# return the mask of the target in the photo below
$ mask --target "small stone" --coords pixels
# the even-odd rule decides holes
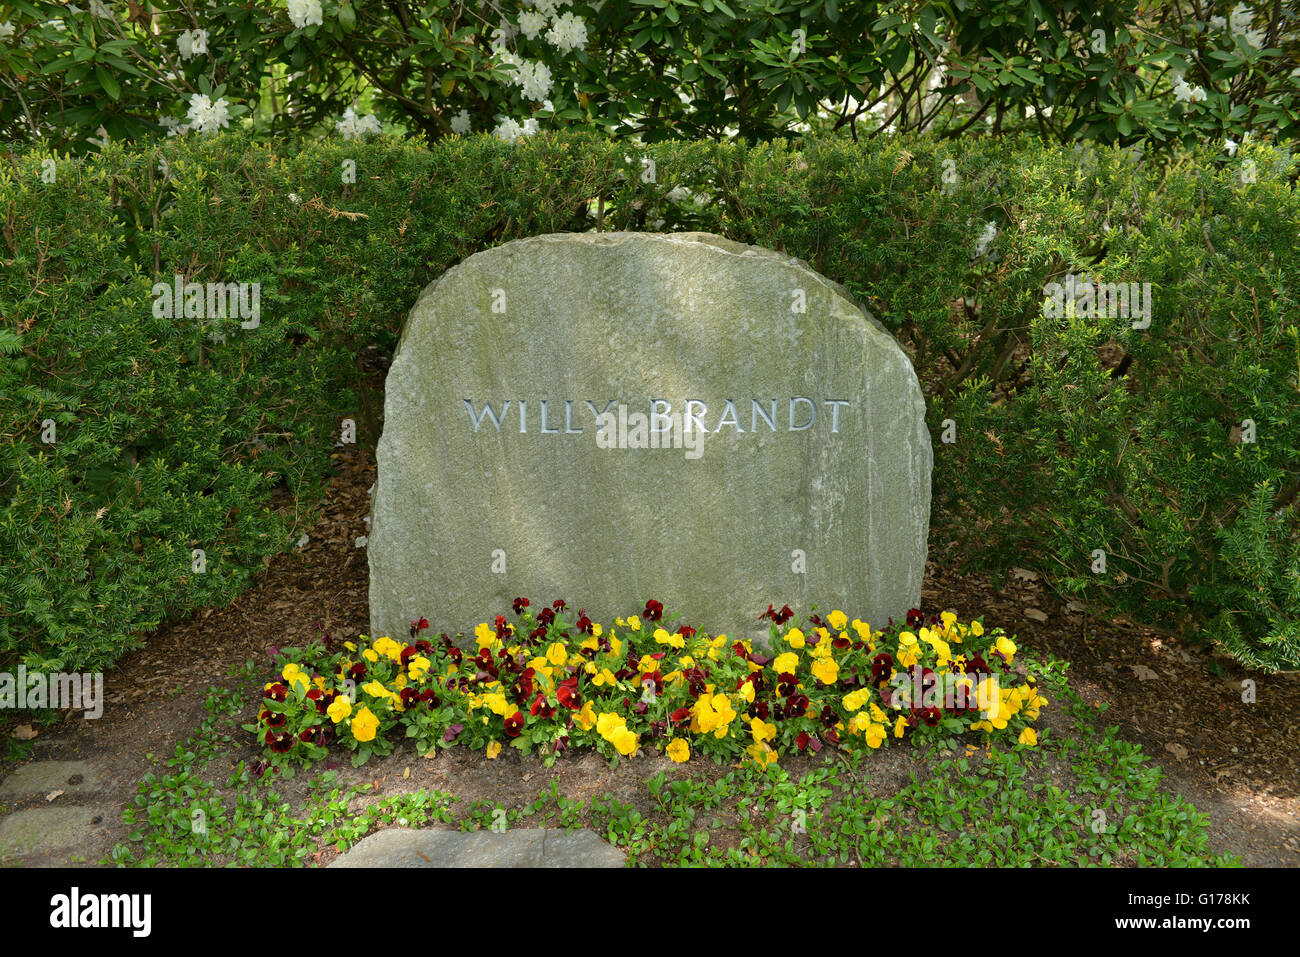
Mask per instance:
[[[437,829],[415,830],[397,828],[381,831],[364,839],[333,862],[330,867],[546,867],[622,867],[625,863],[624,853],[606,842],[590,830],[534,829],[520,828],[499,832],[483,830],[464,833]]]

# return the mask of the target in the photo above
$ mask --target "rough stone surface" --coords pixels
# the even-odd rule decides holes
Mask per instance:
[[[437,830],[389,829],[370,835],[334,861],[330,867],[579,867],[623,867],[625,862],[623,852],[604,841],[591,830],[535,829],[514,829],[500,833],[489,831],[462,832]]]
[[[96,832],[107,827],[113,809],[96,806],[55,806],[24,809],[0,819],[0,859],[8,857],[50,853],[55,851],[81,848],[94,843]]]
[[[45,760],[32,762],[20,767],[0,782],[0,798],[18,798],[39,795],[44,796],[60,790],[70,795],[97,790],[102,784],[100,770],[88,761],[76,760],[69,761]]]
[[[876,626],[918,604],[926,551],[932,454],[921,391],[909,360],[894,339],[838,286],[789,256],[704,234],[546,234],[475,254],[425,289],[409,317],[388,376],[369,544],[371,635],[405,635],[411,620],[427,616],[435,633],[466,631],[508,609],[516,595],[547,602],[561,596],[600,620],[638,612],[647,598],[658,598],[685,623],[732,635],[758,635],[758,616],[769,604],[842,609]],[[700,458],[687,458],[685,449],[599,448],[595,413],[612,401],[647,415],[658,398],[680,414],[689,399],[705,434]]]

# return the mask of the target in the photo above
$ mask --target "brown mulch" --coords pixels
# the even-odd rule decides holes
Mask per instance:
[[[1023,653],[1044,659],[1049,653],[1072,662],[1070,683],[1090,704],[1109,704],[1105,717],[1165,770],[1168,786],[1211,816],[1211,850],[1238,854],[1247,865],[1300,866],[1300,779],[1295,742],[1300,739],[1300,676],[1248,674],[1231,661],[1124,622],[1107,623],[1069,610],[1030,575],[1014,575],[1005,588],[996,589],[985,576],[961,576],[929,567],[923,592],[926,610],[951,609],[964,618],[981,616],[1015,635]],[[39,732],[32,758],[91,758],[113,768],[116,783],[108,803],[118,806],[134,797],[134,782],[194,729],[202,715],[204,691],[250,659],[265,670],[272,647],[298,644],[327,630],[337,637],[367,632],[368,565],[356,538],[368,534],[369,490],[376,476],[372,450],[349,445],[335,453],[338,469],[303,548],[275,557],[250,589],[225,608],[210,608],[160,629],[105,677],[106,708],[100,721],[68,720]],[[518,808],[555,776],[568,797],[612,793],[624,801],[645,801],[643,782],[655,760],[627,762],[614,771],[595,755],[563,761],[550,770],[512,753],[494,762],[457,749],[424,762],[407,749],[357,772],[345,766],[344,780],[374,780],[379,794],[426,787],[450,790],[466,801],[482,798]],[[1246,677],[1256,681],[1256,704],[1243,704],[1239,682]],[[120,825],[106,834],[107,847],[122,837]],[[1217,660],[1224,676],[1216,678],[1209,665]],[[873,789],[890,780],[873,774]]]

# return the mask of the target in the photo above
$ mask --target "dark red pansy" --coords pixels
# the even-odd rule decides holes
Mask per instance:
[[[918,627],[924,623],[924,614],[918,609],[914,608],[907,611],[906,620],[909,627]]]
[[[833,744],[837,744],[839,741],[839,735],[835,729],[831,728],[825,732],[826,739]],[[813,750],[821,750],[817,748]]]
[[[818,753],[822,749],[823,744],[819,738],[814,734],[810,739],[809,745],[814,753]]]
[[[280,683],[276,683],[264,692],[264,698],[280,702],[284,702],[287,696],[288,690],[286,686]]]
[[[574,677],[558,685],[556,694],[559,704],[571,710],[578,710],[582,704],[577,688],[578,678]]]
[[[316,736],[319,729],[316,727],[309,727],[300,731],[298,736],[299,740],[305,743],[309,741]]]
[[[551,608],[543,608],[537,618],[538,622],[542,625],[548,626],[555,620],[555,611]]]
[[[408,645],[400,651],[399,661],[402,668],[406,668],[412,658],[419,654],[418,649],[413,645]]]
[[[755,664],[760,666],[765,666],[771,663],[773,659],[770,657],[755,653],[751,653],[748,660]]]
[[[518,737],[522,729],[525,720],[522,712],[518,711],[505,719],[505,731],[508,736],[512,738]]]
[[[415,642],[414,647],[421,655],[428,655],[432,653],[433,649],[432,643],[427,640],[422,639]]]
[[[983,658],[977,653],[967,664],[964,671],[969,674],[991,674],[991,668]]]
[[[284,726],[287,720],[285,714],[279,713],[269,712],[266,717],[266,723],[269,728],[279,728]]]
[[[839,718],[834,709],[829,705],[825,705],[820,714],[820,719],[824,726],[828,728],[832,728],[838,723]]]
[[[797,688],[797,682],[795,676],[790,673],[783,673],[778,677],[777,690],[778,694],[784,697],[788,697],[796,692]]]
[[[563,611],[567,607],[566,602],[562,599],[556,599],[551,606],[556,612]]]
[[[770,712],[769,705],[765,702],[759,702],[754,703],[754,710],[758,717],[765,721],[768,719]]]
[[[529,599],[521,597],[517,597],[513,602],[512,606],[515,614],[518,615],[522,614],[523,610],[531,605]]]
[[[530,708],[530,714],[547,720],[553,716],[555,709],[554,705],[550,704],[544,693],[539,693],[533,702]]]
[[[580,609],[578,618],[575,626],[579,632],[590,635],[594,635],[594,624],[590,618],[586,616],[585,611]]]
[[[409,709],[421,699],[419,693],[410,687],[405,687],[400,693],[400,699],[404,709]]]
[[[318,701],[324,693],[319,688],[313,688],[306,693],[306,699],[313,701]]]
[[[816,614],[811,614],[809,620],[809,621],[814,627],[821,628],[827,627],[826,623],[822,620],[820,616]]]
[[[832,647],[842,650],[851,647],[852,641],[848,638],[846,633],[841,633],[832,639]]]
[[[363,663],[359,662],[351,667],[347,673],[350,678],[359,683],[364,679],[367,673],[367,668]]]
[[[420,692],[420,700],[431,708],[439,708],[441,703],[440,699],[436,694],[432,688]]]
[[[796,744],[800,752],[803,752],[807,747],[812,737],[806,732],[800,732],[796,738]]]
[[[663,612],[663,606],[661,602],[652,599],[647,601],[642,614],[643,618],[649,621],[657,621],[661,620]]]
[[[738,641],[733,644],[732,649],[733,653],[743,659],[748,660],[750,653],[741,642]]]
[[[677,634],[681,636],[688,641],[692,639],[696,633],[696,629],[690,626],[683,625],[678,628]]]
[[[266,742],[274,752],[283,754],[288,752],[293,746],[296,740],[295,736],[288,732],[280,731],[268,730],[265,739]]]
[[[793,613],[788,605],[784,605],[780,611],[776,611],[771,603],[766,611],[760,616],[760,620],[765,619],[770,619],[779,626],[782,625],[793,617]]]
[[[881,653],[874,658],[872,664],[872,679],[876,682],[886,681],[890,678],[894,663],[892,656],[887,653]]]
[[[691,713],[690,708],[686,707],[681,707],[672,712],[669,717],[673,724],[678,725],[685,723],[690,719]]]
[[[664,687],[663,674],[658,670],[646,673],[642,675],[640,680],[643,687],[648,682],[653,682],[655,687],[655,694],[661,694]]]
[[[926,725],[932,727],[937,726],[941,718],[941,713],[939,709],[935,707],[926,707],[919,710],[919,715]]]

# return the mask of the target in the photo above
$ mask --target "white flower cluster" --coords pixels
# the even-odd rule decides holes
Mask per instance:
[[[204,134],[214,133],[230,124],[227,100],[220,97],[214,104],[207,94],[193,94],[191,98],[187,114],[188,123],[185,128],[177,128],[179,133],[187,129]]]
[[[381,124],[374,115],[358,116],[352,107],[347,107],[342,119],[336,122],[336,128],[345,140],[360,140],[366,133],[373,133],[377,134],[381,132]]]
[[[177,39],[177,43],[179,55],[182,60],[189,60],[196,56],[209,52],[207,31],[203,29],[196,29],[183,31]]]
[[[15,31],[15,26],[11,23],[5,22],[0,24],[0,38],[7,38],[14,35]]]
[[[572,13],[566,13],[556,18],[546,35],[547,41],[563,53],[586,46],[588,38],[587,28],[584,21],[578,16]]]
[[[520,139],[534,134],[539,130],[538,121],[532,118],[526,119],[522,125],[510,117],[503,117],[494,130],[494,135],[499,139],[508,143],[515,143]]]
[[[1207,98],[1207,92],[1201,87],[1192,85],[1187,82],[1180,72],[1175,75],[1174,94],[1176,101],[1182,103],[1191,103],[1204,102]]]
[[[323,25],[323,15],[320,0],[288,0],[288,15],[295,28],[302,29],[309,25]]]
[[[1262,48],[1264,41],[1264,35],[1263,31],[1251,28],[1253,14],[1244,3],[1238,3],[1230,13],[1227,19],[1217,16],[1211,17],[1210,22],[1213,27],[1221,31],[1226,28],[1231,35],[1241,36],[1248,45],[1256,49]]]
[[[462,108],[450,121],[450,126],[453,133],[463,135],[469,133],[471,126],[470,118],[467,109]]]

